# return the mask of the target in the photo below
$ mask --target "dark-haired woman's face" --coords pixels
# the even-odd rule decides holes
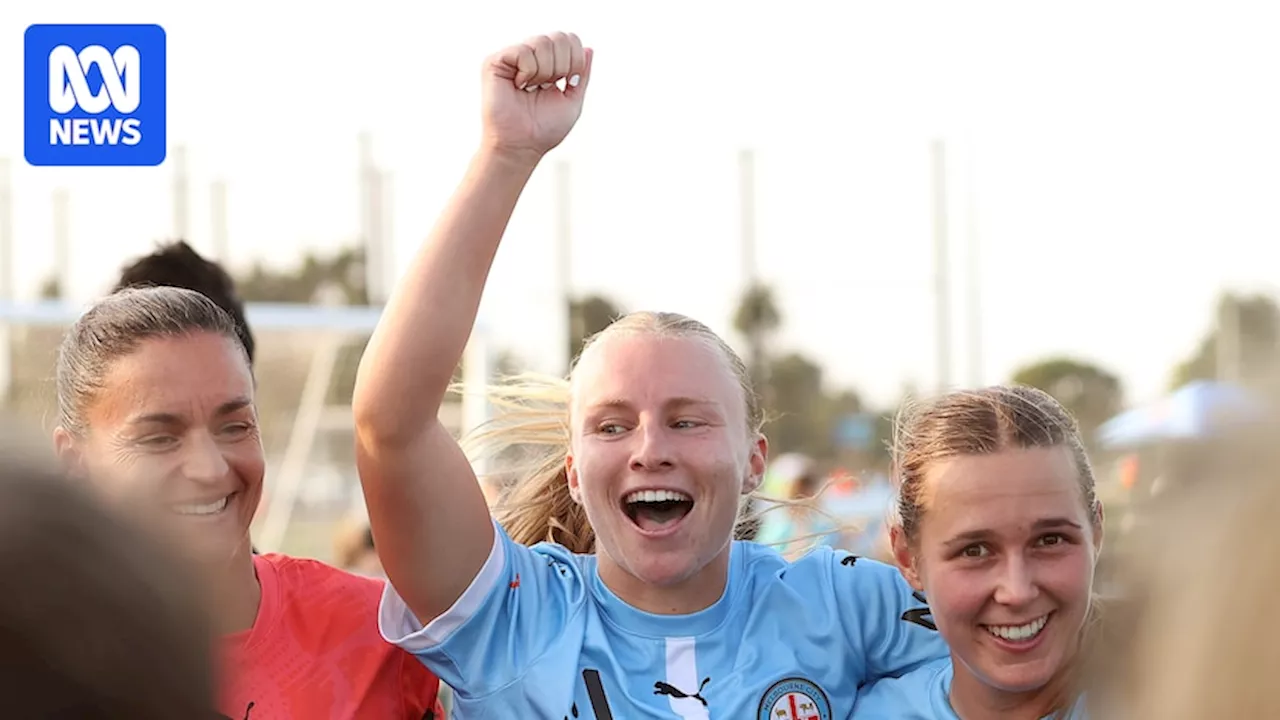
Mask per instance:
[[[85,413],[88,430],[84,438],[73,439],[60,432],[57,440],[61,453],[109,495],[159,513],[165,524],[178,533],[200,559],[216,561],[249,552],[248,531],[261,497],[265,465],[255,410],[253,379],[241,350],[229,339],[210,332],[185,337],[148,339],[131,354],[114,362],[103,379],[103,388]]]

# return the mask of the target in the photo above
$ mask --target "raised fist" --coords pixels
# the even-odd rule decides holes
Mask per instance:
[[[592,49],[584,48],[576,34],[555,33],[529,39],[523,43],[509,47],[492,56],[485,62],[483,80],[483,140],[487,149],[523,158],[535,163],[564,139],[579,118],[591,71]]]

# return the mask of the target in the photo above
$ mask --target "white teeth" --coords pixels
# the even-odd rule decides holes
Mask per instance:
[[[624,500],[627,504],[641,502],[652,503],[668,501],[676,501],[691,502],[692,498],[688,495],[679,491],[667,490],[644,490],[633,492],[627,495]]]
[[[176,513],[183,515],[211,515],[222,511],[228,503],[229,495],[215,502],[206,504],[194,504],[178,505],[173,508]]]
[[[1049,616],[1045,615],[1025,625],[1011,626],[1000,626],[988,625],[984,626],[988,632],[1003,639],[1014,642],[1025,641],[1035,637],[1044,627]]]

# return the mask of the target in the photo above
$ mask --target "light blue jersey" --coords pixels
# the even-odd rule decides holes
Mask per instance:
[[[594,555],[574,555],[557,545],[520,546],[498,528],[492,553],[470,587],[449,610],[424,628],[389,585],[378,618],[384,637],[412,653],[455,690],[455,719],[625,720],[830,720],[849,716],[860,685],[873,679],[902,673],[943,656],[948,652],[928,617],[928,609],[892,567],[822,547],[791,564],[773,550],[753,543],[734,542],[726,591],[715,605],[692,615],[662,616],[639,611],[615,597],[599,578]]]
[[[950,703],[949,696],[953,674],[953,666],[950,659],[929,663],[900,677],[882,679],[863,689],[858,698],[851,720],[959,720]],[[1086,720],[1085,703],[1082,698],[1066,713],[1060,716],[1060,720]]]

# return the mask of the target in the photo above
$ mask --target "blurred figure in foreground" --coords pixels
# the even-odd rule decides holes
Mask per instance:
[[[215,717],[212,660],[213,634],[198,593],[184,567],[152,537],[126,519],[107,511],[92,497],[8,442],[0,448],[4,461],[0,476],[0,576],[5,578],[6,592],[0,593],[0,704],[5,718],[57,718],[143,720]]]
[[[1094,658],[1091,716],[1098,719],[1157,718],[1164,720],[1202,720],[1208,718],[1280,718],[1280,699],[1273,682],[1280,661],[1280,634],[1273,621],[1275,596],[1280,595],[1280,536],[1275,527],[1280,504],[1277,453],[1262,436],[1276,437],[1273,431],[1258,436],[1247,454],[1253,469],[1234,475],[1224,471],[1210,481],[1182,488],[1178,496],[1165,503],[1141,530],[1119,571],[1124,598],[1104,615],[1104,634]]]

